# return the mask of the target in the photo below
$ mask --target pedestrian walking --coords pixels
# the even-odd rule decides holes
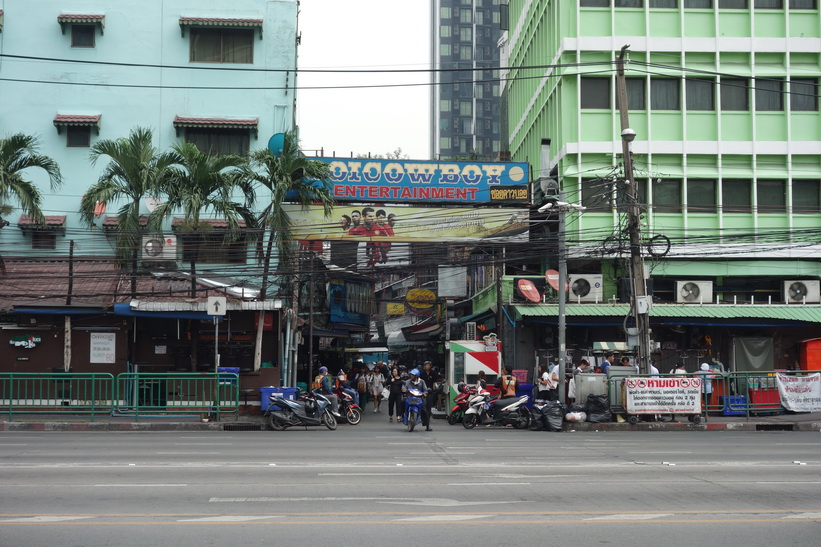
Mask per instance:
[[[404,382],[398,369],[396,367],[391,370],[391,374],[386,383],[390,392],[388,403],[389,423],[393,421],[394,412],[397,418],[397,422],[401,423],[401,417],[404,411],[404,406],[402,398],[402,390]]]

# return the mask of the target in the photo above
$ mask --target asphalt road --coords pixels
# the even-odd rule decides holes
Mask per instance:
[[[360,426],[278,432],[142,432],[136,433],[0,432],[0,546],[194,545],[556,545],[821,545],[821,432],[719,432],[549,433],[481,428],[470,431],[436,421],[433,432],[407,432],[380,415],[367,414]]]

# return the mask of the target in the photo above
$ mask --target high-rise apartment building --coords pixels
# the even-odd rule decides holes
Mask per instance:
[[[499,61],[498,41],[501,35],[500,20],[500,0],[432,0],[432,65],[435,69],[432,96],[431,146],[433,158],[465,158],[471,156],[489,159],[500,152],[500,111],[498,71]]]

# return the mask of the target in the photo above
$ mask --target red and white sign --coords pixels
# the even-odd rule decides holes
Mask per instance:
[[[776,378],[782,406],[788,410],[798,412],[814,412],[821,411],[821,373],[816,373],[803,376],[794,376],[782,373],[777,373]]]
[[[628,378],[623,381],[626,393],[626,409],[629,414],[699,414],[701,410],[701,398],[702,380],[698,378],[682,377],[684,378]]]

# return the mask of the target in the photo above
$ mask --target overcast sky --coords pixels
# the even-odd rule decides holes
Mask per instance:
[[[412,159],[429,159],[430,85],[339,89],[345,86],[366,86],[430,82],[430,73],[423,72],[416,74],[378,74],[300,73],[298,84],[297,117],[302,148],[308,156],[323,147],[326,156],[336,155],[342,157],[369,153],[381,155],[394,152],[398,148]],[[430,65],[430,2],[425,0],[302,0],[300,4],[299,29],[302,35],[298,64],[300,70],[321,69],[428,69]],[[312,87],[321,87],[330,89],[308,89]]]

